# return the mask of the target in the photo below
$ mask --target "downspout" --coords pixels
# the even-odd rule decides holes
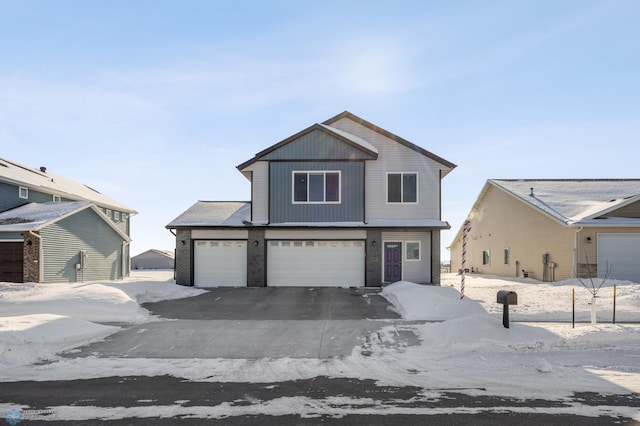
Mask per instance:
[[[578,247],[578,237],[579,233],[583,230],[583,226],[582,226],[576,231],[575,235],[574,248],[573,258],[574,256],[574,278],[578,278],[578,257],[577,253]]]

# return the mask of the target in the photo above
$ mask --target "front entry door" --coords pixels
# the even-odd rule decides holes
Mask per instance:
[[[402,280],[402,242],[384,242],[384,249],[385,260],[384,269],[384,282],[394,282]]]

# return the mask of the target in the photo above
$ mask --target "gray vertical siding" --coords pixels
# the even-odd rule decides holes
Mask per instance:
[[[270,180],[269,186],[270,200],[269,212],[270,223],[297,222],[337,222],[354,221],[361,222],[364,218],[364,209],[362,192],[364,183],[364,161],[348,162],[277,162],[271,161],[269,174]],[[341,171],[341,204],[292,204],[292,171],[311,171],[315,170],[322,170],[326,171],[337,170]]]
[[[297,139],[288,143],[280,148],[262,157],[263,160],[358,160],[371,159],[371,155],[367,154],[360,150],[353,147],[323,131],[319,130],[314,130],[301,136]]]
[[[70,282],[118,279],[122,277],[122,257],[123,241],[121,237],[99,217],[97,213],[91,209],[86,209],[46,227],[41,231],[43,248],[44,272],[43,282]],[[75,265],[80,262],[79,250],[84,250],[88,253],[85,271],[77,271]]]

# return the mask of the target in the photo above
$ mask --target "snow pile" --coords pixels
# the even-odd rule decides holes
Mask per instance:
[[[487,313],[477,302],[468,298],[460,299],[460,293],[452,287],[444,287],[421,285],[405,281],[399,281],[384,288],[381,295],[394,305],[395,310],[406,320],[445,320],[476,314]]]
[[[0,283],[0,367],[13,366],[50,358],[56,353],[100,339],[120,329],[94,323],[121,323],[138,324],[155,319],[140,304],[147,302],[190,297],[206,291],[177,285],[170,279],[172,271],[136,273],[124,281],[80,283],[41,284],[31,283]]]
[[[110,323],[141,323],[149,320],[150,316],[147,310],[140,307],[141,303],[188,297],[200,294],[205,290],[175,285],[172,280],[158,281],[153,272],[134,274],[134,277],[124,281],[77,283],[41,284],[33,283],[0,283],[0,316],[39,314],[43,313],[59,315],[95,322]],[[161,277],[170,276],[170,272],[162,272]]]
[[[118,327],[101,325],[79,319],[57,315],[45,314],[38,315],[27,315],[12,317],[0,317],[0,366],[5,368],[17,365],[23,365],[45,359],[50,355],[81,345],[101,339],[118,330]]]

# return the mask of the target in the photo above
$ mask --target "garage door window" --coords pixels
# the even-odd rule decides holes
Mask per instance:
[[[341,191],[340,184],[340,171],[316,171],[312,172],[300,171],[293,171],[293,203],[340,203],[340,195]]]

